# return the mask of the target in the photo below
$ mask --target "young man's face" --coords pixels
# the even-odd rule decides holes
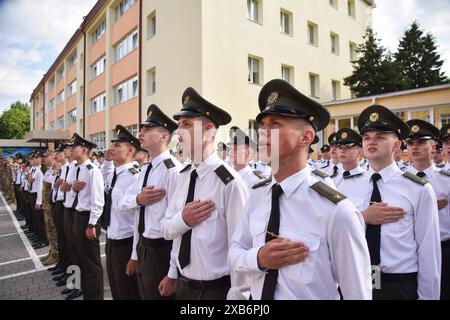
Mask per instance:
[[[397,162],[401,160],[402,160],[402,156],[403,152],[400,148],[399,150],[396,150],[394,154],[394,160]]]
[[[393,154],[395,151],[400,149],[401,143],[398,138],[394,133],[381,132],[377,131],[370,131],[363,134],[363,149],[365,157],[370,161],[383,161],[386,159],[393,159]]]
[[[349,165],[352,164],[357,163],[359,155],[360,155],[360,147],[358,146],[349,147],[344,145],[340,145],[342,146],[338,146],[338,158],[341,163],[345,165]]]
[[[64,149],[64,154],[67,159],[72,158],[72,149],[74,148],[70,147],[68,147]]]
[[[333,159],[338,159],[338,149],[337,145],[332,145],[330,149],[330,157]]]
[[[326,160],[330,160],[331,158],[330,151],[324,151],[326,152],[322,152],[322,158]]]
[[[204,141],[214,141],[214,137],[217,130],[212,124],[210,120],[204,117],[180,117],[179,119],[178,128],[176,132],[178,135],[180,146],[184,153],[190,155],[194,155],[194,149],[202,146]]]
[[[432,158],[435,164],[439,164],[443,162],[444,160],[444,154],[442,150],[435,150],[432,155]]]
[[[147,153],[143,151],[140,151],[136,153],[134,157],[134,160],[138,162],[146,162],[148,159],[148,155]]]
[[[417,161],[429,161],[431,158],[432,153],[435,148],[435,146],[431,140],[411,140],[407,142],[407,150],[408,148],[409,159],[413,161],[413,163]]]
[[[139,138],[141,145],[143,149],[151,151],[155,146],[159,146],[161,143],[162,138],[163,140],[163,131],[158,127],[142,127],[142,128],[139,133]]]
[[[231,146],[230,153],[230,161],[234,166],[241,165],[246,165],[250,162],[253,157],[253,154],[251,154],[249,145],[244,144],[238,144],[240,145],[235,145]]]
[[[267,115],[262,118],[258,131],[259,135],[258,145],[260,154],[263,158],[267,157],[273,161],[278,156],[280,160],[286,159],[287,158],[295,153],[300,153],[302,149],[307,148],[314,138],[314,130],[310,130],[304,129],[301,120],[294,118],[272,115]],[[310,139],[305,140],[305,136],[307,131]]]
[[[111,156],[111,160],[114,161],[121,162],[126,161],[127,157],[131,156],[133,152],[133,148],[129,143],[125,142],[113,142],[110,147],[109,151]]]
[[[72,150],[72,157],[75,159],[80,159],[84,155],[88,153],[87,148],[82,146],[76,146],[71,148]]]

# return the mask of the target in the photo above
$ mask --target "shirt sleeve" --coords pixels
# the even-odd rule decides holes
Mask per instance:
[[[327,228],[327,235],[329,251],[334,273],[343,296],[345,300],[368,300],[372,299],[372,286],[370,258],[366,240],[361,222],[361,215],[350,201],[345,200],[337,205],[335,214],[332,217]]]
[[[137,196],[140,192],[139,180],[139,176],[137,176],[135,182],[131,184],[130,185],[126,190],[122,197],[119,199],[117,204],[120,211],[122,211],[139,208],[141,207],[137,204],[137,199],[136,201]]]
[[[138,211],[135,215],[134,224],[134,228],[133,245],[131,259],[137,261],[138,261],[137,248],[137,244],[139,240],[138,226],[139,220],[139,213]]]
[[[415,236],[418,247],[418,297],[422,300],[440,300],[441,253],[440,236],[437,203],[436,196],[429,183],[423,187],[417,200],[416,211],[414,212],[415,224],[414,222]]]
[[[95,225],[102,214],[103,210],[104,202],[104,181],[100,171],[93,168],[90,172],[90,188],[91,192],[90,197],[91,206],[89,224]]]
[[[34,182],[37,186],[37,194],[36,205],[42,205],[42,201],[43,183],[43,174],[41,170],[39,169],[36,170],[35,180]]]

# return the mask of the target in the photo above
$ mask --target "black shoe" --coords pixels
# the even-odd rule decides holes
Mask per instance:
[[[72,291],[69,295],[64,298],[67,300],[71,300],[76,298],[82,295],[82,291],[80,289],[76,289]]]
[[[57,288],[58,287],[65,286],[67,285],[67,280],[69,276],[66,273],[63,278],[56,283]]]
[[[46,245],[44,243],[40,242],[34,246],[33,247],[34,249],[38,249],[46,247]]]
[[[54,270],[51,274],[52,275],[62,275],[60,274],[65,273],[65,270],[62,266]]]
[[[52,278],[53,280],[57,282],[64,278],[66,275],[66,273],[62,273],[62,274],[57,275]]]
[[[72,293],[74,290],[75,290],[77,289],[72,289],[66,288],[61,292],[62,295],[63,293],[63,295]]]
[[[21,221],[25,220],[25,218],[21,216],[19,216],[15,218],[19,221]]]
[[[24,226],[20,226],[20,227],[22,230],[27,229],[28,229],[28,225],[22,225]]]
[[[47,269],[50,273],[51,271],[53,276],[53,271],[54,271],[60,268],[61,266],[60,262],[59,261],[56,265]]]

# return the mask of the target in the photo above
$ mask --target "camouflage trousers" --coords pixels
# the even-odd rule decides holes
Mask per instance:
[[[49,243],[49,255],[51,255],[55,258],[58,259],[58,246],[57,233],[54,222],[52,214],[51,206],[49,205],[44,204],[43,206],[44,216],[45,225],[47,236]]]

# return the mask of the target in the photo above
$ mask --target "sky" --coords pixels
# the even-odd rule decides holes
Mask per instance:
[[[87,15],[97,0],[0,0],[0,113],[17,100],[28,102],[32,92],[75,31],[80,26],[83,16]],[[438,51],[446,61],[444,66],[447,76],[450,76],[450,0],[376,0],[377,7],[374,11],[373,18],[373,26],[384,47],[388,48],[391,52],[395,52],[399,39],[407,27],[415,20],[419,22],[422,28],[434,35],[439,45]],[[320,1],[318,0],[300,0],[304,1]]]

